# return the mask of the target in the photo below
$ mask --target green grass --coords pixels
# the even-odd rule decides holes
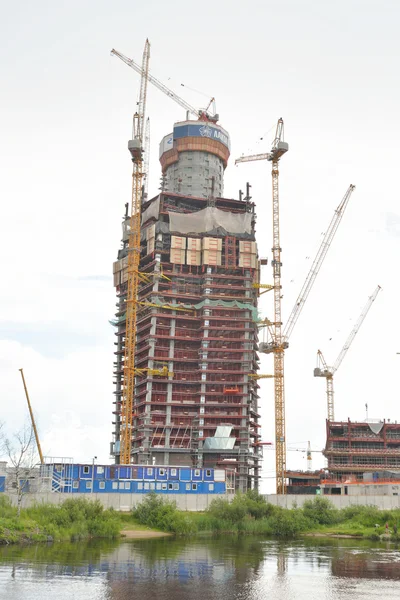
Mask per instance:
[[[306,501],[302,508],[285,509],[267,503],[264,498],[254,491],[244,494],[236,494],[231,502],[227,499],[214,499],[208,510],[200,513],[178,511],[175,503],[164,500],[161,496],[150,492],[132,513],[119,513],[111,509],[104,509],[99,501],[92,502],[86,499],[68,499],[58,506],[50,504],[38,504],[22,510],[19,519],[16,510],[5,496],[0,496],[0,543],[48,541],[72,541],[95,538],[117,539],[123,531],[133,530],[140,531],[156,530],[182,536],[217,534],[256,535],[283,538],[289,538],[308,533],[323,535],[348,535],[377,540],[386,533],[387,522],[392,541],[400,541],[396,529],[400,524],[400,509],[389,511],[380,511],[372,506],[351,506],[342,510],[335,509],[327,498],[318,496]]]
[[[139,523],[184,536],[192,535],[213,534],[259,535],[288,538],[307,533],[316,533],[324,535],[349,535],[362,537],[366,539],[377,539],[386,532],[385,526],[387,522],[394,542],[399,538],[394,532],[400,521],[400,510],[381,511],[371,506],[352,506],[342,510],[336,509],[327,498],[317,496],[305,502],[302,508],[285,509],[267,503],[263,497],[252,490],[246,494],[237,494],[232,500],[218,499],[214,500],[207,511],[200,513],[190,513],[178,511],[174,503],[167,502],[154,494],[149,494],[133,513],[134,517]]]
[[[68,540],[72,541],[95,538],[106,538],[111,539],[119,537],[122,529],[127,522],[121,514],[111,509],[105,509],[98,501],[92,502],[85,499],[68,499],[58,506],[50,504],[37,504],[22,510],[19,519],[17,515],[17,510],[6,497],[0,497],[0,543],[46,541],[50,540],[57,541]],[[132,516],[131,518],[130,528],[133,529]]]

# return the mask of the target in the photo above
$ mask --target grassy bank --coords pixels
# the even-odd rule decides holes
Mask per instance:
[[[148,494],[142,503],[130,514],[116,512],[112,509],[104,509],[99,501],[92,502],[86,499],[68,499],[58,506],[50,504],[39,504],[22,510],[19,519],[16,510],[6,497],[0,497],[0,543],[59,541],[72,541],[95,538],[113,539],[124,535],[129,538],[148,537],[163,532],[183,536],[221,534],[261,535],[270,537],[289,538],[301,535],[355,536],[373,540],[378,540],[386,536],[386,522],[388,526],[391,541],[400,541],[397,528],[400,523],[400,510],[380,511],[372,506],[351,506],[338,511],[326,498],[317,496],[307,501],[302,508],[284,509],[267,503],[263,497],[253,491],[236,495],[231,502],[223,499],[214,500],[207,511],[200,513],[187,513],[177,510],[176,505],[155,494]]]
[[[340,510],[336,509],[326,498],[316,496],[305,503],[302,508],[285,509],[266,503],[263,497],[253,491],[243,495],[236,495],[231,502],[221,499],[215,499],[205,513],[184,513],[177,510],[174,504],[166,502],[159,496],[151,493],[133,513],[134,518],[140,523],[179,535],[208,534],[248,534],[287,538],[303,534],[325,535],[329,536],[336,535],[354,536],[377,540],[386,535],[386,523],[388,523],[391,540],[398,541],[397,527],[400,523],[400,510],[380,511],[372,506],[353,506]]]
[[[148,530],[147,525],[136,522],[132,515],[119,513],[111,509],[105,509],[98,501],[92,502],[86,499],[68,499],[58,506],[50,504],[40,504],[21,510],[21,516],[17,518],[17,509],[13,507],[7,497],[1,496],[0,501],[0,543],[24,543],[50,541],[74,541],[95,538],[103,538],[112,539],[118,537],[126,531]]]

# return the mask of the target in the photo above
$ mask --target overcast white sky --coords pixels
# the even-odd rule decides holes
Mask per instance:
[[[334,3],[306,0],[215,2],[206,6],[180,0],[143,2],[94,0],[61,2],[23,0],[17,3],[3,3],[0,30],[2,43],[0,113],[0,160],[2,281],[0,299],[0,417],[11,433],[25,421],[27,410],[18,368],[23,367],[40,429],[44,453],[51,456],[71,456],[80,461],[108,461],[111,436],[113,331],[107,320],[113,317],[115,302],[111,274],[120,238],[120,221],[130,197],[131,166],[127,148],[140,77],[109,53],[112,47],[140,61],[146,36],[151,42],[151,72],[195,105],[204,106],[207,98],[179,84],[216,96],[220,123],[231,134],[232,154],[225,178],[225,196],[235,197],[249,180],[258,213],[257,231],[260,254],[270,257],[271,237],[270,165],[262,162],[234,167],[234,158],[244,153],[268,151],[276,119],[283,117],[290,151],[281,161],[281,243],[283,250],[284,315],[288,316],[332,215],[351,182],[357,186],[325,264],[293,334],[286,362],[287,445],[302,449],[310,439],[314,449],[321,449],[325,440],[325,381],[313,377],[317,349],[322,348],[329,363],[333,363],[361,310],[378,282],[383,288],[335,379],[337,419],[364,419],[367,401],[370,417],[398,419],[399,284],[398,275],[400,225],[398,163],[400,89],[398,82],[400,5],[394,0],[338,0]],[[148,86],[148,111],[151,121],[150,195],[157,193],[159,183],[158,142],[185,113],[156,89]],[[274,440],[272,381],[262,382],[262,439]],[[305,454],[288,452],[288,467],[306,467]],[[269,451],[264,462],[264,478],[273,476],[274,456]],[[262,356],[262,372],[272,372],[272,357]],[[262,304],[265,316],[273,311],[267,294]],[[314,467],[323,466],[323,456],[314,453]],[[271,282],[271,267],[265,267],[264,282]],[[273,479],[264,479],[264,489],[273,489]]]

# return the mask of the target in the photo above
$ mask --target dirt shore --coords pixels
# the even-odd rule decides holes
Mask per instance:
[[[306,538],[307,537],[328,538],[327,537],[332,538],[353,539],[351,538],[359,539],[364,537],[361,535],[342,534],[322,533],[305,533],[303,534]]]
[[[143,539],[163,537],[170,536],[170,533],[161,532],[149,530],[125,530],[121,532],[121,536],[128,539]]]

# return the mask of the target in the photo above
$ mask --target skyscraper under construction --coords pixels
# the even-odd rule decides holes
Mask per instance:
[[[140,267],[136,328],[135,379],[131,435],[133,464],[188,466],[225,469],[234,475],[235,487],[242,491],[258,485],[260,452],[258,401],[257,310],[259,265],[255,235],[255,208],[249,196],[233,199],[223,198],[223,179],[230,153],[229,134],[213,120],[175,122],[173,133],[164,137],[160,145],[160,160],[162,171],[162,192],[149,200],[143,195],[141,226]],[[112,454],[116,463],[120,463],[121,413],[124,379],[124,353],[129,221],[128,210],[123,225],[122,245],[113,268],[117,300],[114,374],[115,384]]]

